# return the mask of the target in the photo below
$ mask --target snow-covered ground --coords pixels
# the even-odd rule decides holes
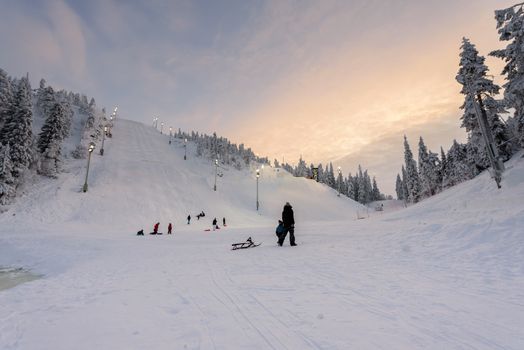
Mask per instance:
[[[265,168],[259,182],[261,211],[256,212],[256,182],[253,171],[222,170],[214,193],[214,168],[210,162],[193,157],[192,145],[188,147],[188,161],[183,160],[184,148],[178,141],[168,145],[168,138],[141,124],[118,119],[112,138],[106,141],[105,157],[93,154],[88,193],[80,193],[84,178],[84,161],[70,160],[59,180],[40,181],[0,217],[0,265],[28,268],[44,277],[0,292],[0,349],[430,349],[524,349],[524,159],[516,157],[508,163],[501,190],[497,190],[487,173],[405,210],[394,204],[359,221],[356,214],[365,208],[310,180],[294,178],[273,168]],[[274,231],[283,203],[288,201],[295,207],[297,247],[277,247]],[[230,251],[230,243],[243,241],[249,236],[263,245],[254,249]],[[165,232],[168,221],[174,222],[174,235],[147,236],[157,220]],[[229,227],[206,233],[213,217],[226,217]],[[195,215],[204,209],[206,218],[197,221]],[[142,238],[134,234],[143,227],[146,233]],[[184,219],[189,213],[193,218],[190,226]]]

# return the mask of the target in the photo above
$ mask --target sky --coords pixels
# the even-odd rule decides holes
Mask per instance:
[[[28,73],[34,86],[44,77],[50,86],[84,93],[95,98],[98,106],[118,109],[120,117],[152,124],[153,117],[176,129],[214,133],[250,147],[259,155],[296,164],[300,156],[313,163],[332,161],[335,167],[341,166],[344,174],[354,173],[359,163],[378,179],[379,188],[393,195],[396,174],[403,163],[403,135],[407,135],[415,154],[419,136],[423,137],[431,150],[448,149],[454,139],[465,141],[466,133],[460,126],[460,106],[463,100],[455,79],[461,37],[468,37],[483,56],[504,45],[498,41],[493,10],[513,5],[515,1],[495,0],[442,0],[438,1],[400,0],[273,0],[167,1],[69,0],[0,0],[0,67],[16,77]],[[497,83],[504,83],[499,73],[503,65],[497,58],[486,58]]]

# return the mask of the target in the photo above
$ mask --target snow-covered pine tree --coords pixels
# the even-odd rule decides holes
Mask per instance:
[[[11,83],[9,77],[5,71],[0,68],[0,130],[8,118],[8,115],[12,109],[13,99],[13,93]]]
[[[330,187],[335,189],[336,183],[333,167],[332,163],[331,161],[326,172],[325,173],[325,183]]]
[[[524,3],[520,3],[511,7],[495,11],[495,18],[497,22],[497,28],[500,35],[499,40],[509,42],[504,49],[496,50],[492,51],[489,55],[500,58],[506,63],[501,74],[505,75],[506,82],[503,86],[504,90],[504,103],[507,108],[513,108],[515,111],[514,116],[515,120],[517,137],[521,147],[524,147],[524,53]]]
[[[19,82],[10,114],[0,132],[0,139],[3,145],[10,144],[10,158],[13,165],[13,175],[18,179],[29,165],[33,157],[31,148],[33,140],[32,127],[32,109],[30,84],[25,76]]]
[[[295,170],[294,176],[299,177],[305,177],[307,174],[307,167],[306,163],[302,158],[302,156],[300,156],[298,164]]]
[[[409,193],[407,185],[407,173],[403,164],[401,169],[402,177],[402,195],[404,202],[407,202],[409,199]]]
[[[5,205],[9,203],[11,199],[15,196],[15,180],[12,174],[13,170],[13,165],[11,161],[9,145],[8,144],[4,146],[0,145],[0,205]]]
[[[417,165],[409,146],[406,136],[404,136],[404,148],[405,168],[407,177],[406,179],[406,183],[408,191],[408,202],[415,203],[419,201],[421,196],[421,190],[420,179],[418,174]]]
[[[398,201],[399,200],[403,200],[403,186],[401,178],[399,174],[397,174],[395,189]]]
[[[451,186],[450,181],[449,166],[447,158],[445,153],[442,147],[441,148],[441,154],[439,170],[440,185],[440,189],[441,191]]]
[[[50,86],[46,86],[42,91],[39,90],[37,94],[37,108],[44,118],[47,118],[49,115],[51,110],[56,102],[54,89]]]
[[[419,173],[421,188],[421,197],[424,198],[430,197],[436,193],[440,184],[439,182],[438,165],[438,156],[434,153],[428,150],[424,142],[422,137],[420,137],[419,142],[419,148],[418,161]]]
[[[511,144],[507,142],[509,140],[509,136],[505,126],[501,120],[499,114],[506,112],[501,104],[493,98],[500,90],[499,86],[493,83],[492,79],[487,77],[488,67],[484,64],[485,58],[479,54],[475,47],[467,38],[463,38],[461,48],[459,70],[456,79],[462,86],[461,93],[466,96],[463,104],[460,108],[464,110],[461,127],[464,127],[468,133],[468,157],[474,164],[477,170],[477,173],[489,167],[490,163],[481,129],[475,109],[476,97],[479,93],[482,96],[484,105],[488,116],[488,122],[494,138],[499,150],[499,153],[503,160],[507,160],[511,156],[512,150]]]
[[[447,156],[447,160],[449,171],[449,183],[452,187],[457,184],[470,179],[474,177],[475,175],[471,166],[467,160],[467,154],[466,145],[460,144],[454,139],[453,144],[448,152]]]
[[[37,147],[39,151],[42,155],[40,173],[43,175],[55,178],[59,170],[61,150],[61,146],[63,139],[63,133],[64,121],[67,112],[61,103],[55,103],[51,110],[49,115],[45,122],[39,135]]]
[[[377,182],[375,177],[373,177],[372,182],[372,201],[376,201],[384,199],[383,198],[383,196],[380,191],[378,187]]]

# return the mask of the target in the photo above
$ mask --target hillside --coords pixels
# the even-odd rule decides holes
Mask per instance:
[[[194,149],[188,148],[189,159],[184,162],[181,142],[168,143],[168,137],[138,123],[118,119],[104,156],[93,155],[89,192],[81,193],[85,162],[72,160],[60,178],[31,188],[0,219],[0,266],[24,267],[42,275],[39,279],[0,292],[0,349],[116,349],[233,349],[522,349],[524,345],[524,259],[524,159],[517,156],[508,162],[500,191],[486,173],[403,210],[396,206],[362,220],[354,219],[361,206],[316,183],[266,167],[260,179],[260,212],[255,212],[255,179],[253,171],[222,170],[214,193],[214,169],[208,160],[193,157]],[[282,206],[287,200],[295,207],[297,247],[277,247],[274,231]],[[171,219],[175,224],[174,236],[134,236],[139,227],[149,231],[153,223],[160,220],[162,231]],[[263,245],[252,250],[230,251],[230,244],[250,237]],[[213,232],[205,232],[214,216],[227,218],[229,227]],[[205,220],[185,224],[186,215],[206,211]]]

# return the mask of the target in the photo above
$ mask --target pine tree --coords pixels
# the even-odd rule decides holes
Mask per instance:
[[[524,147],[524,95],[523,91],[524,81],[524,14],[523,3],[504,9],[495,11],[495,18],[497,22],[497,28],[500,35],[499,40],[509,42],[504,49],[492,51],[489,55],[503,59],[506,63],[501,74],[505,75],[506,82],[503,86],[504,90],[504,98],[505,106],[515,110],[514,117],[516,121],[516,131],[521,147]]]
[[[471,167],[467,161],[467,154],[466,145],[460,144],[454,139],[453,144],[448,153],[447,157],[447,161],[449,169],[449,184],[452,186],[472,178],[475,176]]]
[[[465,95],[465,101],[461,107],[464,111],[461,127],[464,127],[468,133],[468,157],[474,164],[478,172],[488,168],[490,164],[485,142],[479,122],[475,107],[477,95],[481,95],[488,117],[489,127],[497,144],[500,156],[505,160],[509,159],[512,153],[511,144],[508,143],[509,137],[505,126],[501,120],[499,114],[506,112],[501,104],[492,97],[499,93],[500,88],[491,79],[487,77],[488,67],[484,64],[485,58],[479,55],[474,45],[470,43],[468,39],[464,38],[461,48],[459,69],[456,79],[462,86],[461,93]]]
[[[404,164],[401,169],[402,177],[402,195],[404,202],[407,202],[409,199],[409,193],[407,185],[407,173],[405,169]]]
[[[417,169],[417,165],[409,146],[406,135],[404,137],[404,146],[405,150],[404,154],[405,162],[406,176],[407,174],[406,183],[408,192],[408,196],[407,198],[409,202],[414,203],[418,202],[420,200],[421,192],[421,188],[420,181]]]
[[[0,130],[7,120],[10,112],[12,110],[13,98],[13,93],[10,80],[6,72],[0,68]]]
[[[447,158],[445,153],[442,147],[441,148],[441,155],[439,171],[440,185],[440,189],[443,190],[451,186],[450,181],[449,166]]]
[[[398,201],[399,200],[403,200],[403,186],[401,178],[399,174],[397,174],[395,189]]]
[[[17,92],[14,101],[12,110],[9,117],[0,132],[0,139],[4,145],[9,143],[10,147],[10,157],[13,164],[13,175],[18,178],[29,165],[33,157],[31,148],[33,140],[32,129],[32,115],[31,92],[29,83],[25,77],[20,80],[17,88]]]
[[[12,174],[13,170],[13,165],[11,161],[10,154],[10,150],[9,145],[1,146],[0,144],[0,205],[4,205],[9,203],[11,199],[15,196],[15,183],[14,178]]]
[[[435,194],[439,186],[438,163],[438,157],[434,152],[428,151],[422,137],[420,137],[419,142],[419,153],[418,160],[419,172],[421,187],[421,197],[429,197]]]
[[[372,201],[376,201],[384,199],[381,197],[383,197],[378,187],[375,176],[374,178],[373,176],[372,183]]]

